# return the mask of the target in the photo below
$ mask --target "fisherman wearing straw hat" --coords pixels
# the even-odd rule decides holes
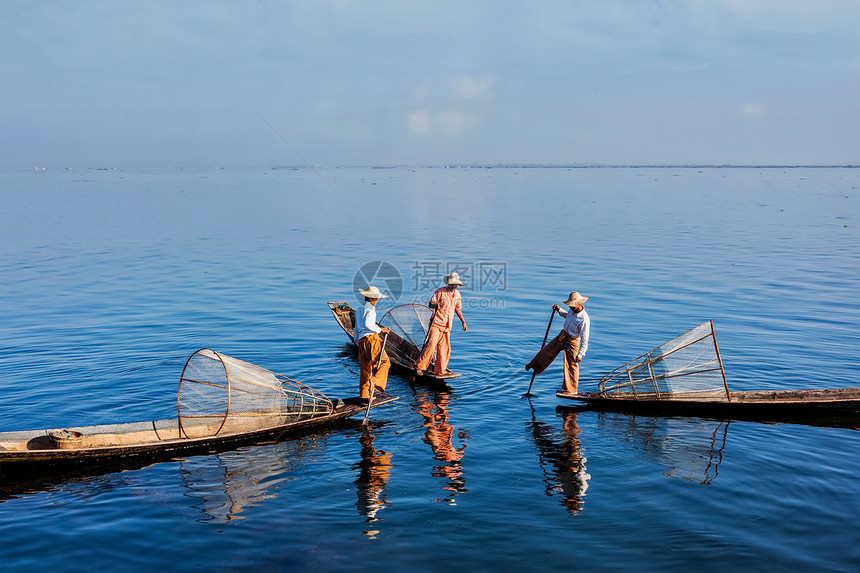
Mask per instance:
[[[358,350],[360,369],[360,398],[370,399],[371,381],[375,387],[375,391],[384,391],[387,383],[387,378],[390,365],[389,357],[385,351],[379,334],[389,332],[389,328],[378,326],[376,319],[376,305],[381,298],[385,298],[388,296],[381,293],[376,286],[370,286],[366,289],[358,289],[365,298],[364,308],[356,310],[355,339]],[[378,369],[374,375],[373,370],[378,362]]]
[[[464,285],[456,271],[444,276],[445,286],[436,290],[429,301],[429,307],[435,309],[425,345],[417,361],[414,365],[417,375],[422,376],[429,364],[435,350],[436,356],[434,375],[443,375],[450,372],[447,367],[450,357],[450,335],[453,323],[453,317],[455,312],[462,324],[462,331],[466,331],[467,327],[461,311],[461,296],[456,287]]]
[[[535,374],[539,375],[551,364],[560,352],[564,349],[564,375],[563,388],[566,393],[577,393],[579,374],[579,364],[587,351],[590,331],[590,319],[583,305],[589,298],[573,290],[564,304],[571,310],[563,311],[558,304],[553,304],[553,310],[565,319],[564,327],[558,335],[541,349],[525,367],[527,371],[533,368]]]

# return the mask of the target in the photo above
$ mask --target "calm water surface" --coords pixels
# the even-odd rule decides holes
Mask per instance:
[[[369,431],[354,420],[303,437],[98,474],[37,476],[21,485],[0,477],[0,567],[4,571],[347,570],[852,571],[860,570],[860,434],[856,429],[685,418],[653,418],[560,409],[558,363],[535,381],[534,398],[523,398],[530,377],[521,369],[541,343],[551,307],[575,289],[591,297],[592,341],[583,368],[583,390],[595,389],[594,378],[708,319],[713,318],[731,389],[856,388],[860,363],[860,170],[856,169],[353,169],[64,170],[0,171],[0,432],[173,417],[178,380],[186,358],[205,346],[301,380],[334,397],[355,394],[358,361],[324,303],[354,299],[352,280],[365,262],[386,261],[401,275],[397,301],[427,300],[439,272],[455,268],[468,278],[464,296],[468,333],[454,332],[452,368],[463,374],[448,387],[428,387],[393,374],[388,387],[401,400],[373,412]]]

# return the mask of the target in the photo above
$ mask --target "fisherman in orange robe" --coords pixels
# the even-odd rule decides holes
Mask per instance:
[[[383,342],[379,334],[390,332],[389,328],[378,326],[376,319],[376,311],[375,307],[379,300],[388,296],[381,293],[377,287],[371,286],[366,289],[358,289],[365,298],[365,307],[356,310],[355,333],[354,337],[358,350],[360,370],[360,397],[364,399],[370,399],[371,382],[375,387],[375,391],[384,391],[387,383],[387,378],[390,365],[389,358],[383,347]],[[378,369],[374,376],[373,372],[378,362]]]
[[[418,359],[414,365],[417,375],[422,376],[429,364],[435,350],[436,356],[434,371],[434,375],[443,375],[451,372],[446,368],[450,358],[450,335],[453,323],[453,319],[455,312],[461,322],[463,332],[468,330],[461,309],[461,296],[456,287],[465,285],[460,279],[458,272],[453,272],[443,278],[447,286],[439,288],[435,291],[429,302],[429,306],[435,310],[429,329],[426,343]]]
[[[560,352],[564,351],[563,391],[569,393],[577,393],[579,377],[579,366],[588,348],[590,332],[590,319],[583,305],[589,299],[574,290],[563,304],[569,307],[569,311],[563,311],[559,305],[553,304],[553,311],[566,318],[562,331],[539,351],[525,367],[526,371],[533,369],[536,375],[540,375],[554,360]]]

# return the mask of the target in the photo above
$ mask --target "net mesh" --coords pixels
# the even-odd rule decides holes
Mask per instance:
[[[599,383],[600,395],[630,399],[646,399],[721,398],[729,395],[711,321],[708,321],[616,369],[603,377]]]
[[[330,413],[333,409],[332,402],[322,394],[305,385],[255,365],[221,354],[209,349],[203,349],[196,352],[188,359],[180,381],[178,401],[179,423],[183,435],[192,438],[247,432],[285,424]]]
[[[418,304],[404,304],[393,308],[383,316],[379,323],[386,327],[390,328],[392,332],[419,349],[423,347],[430,321],[433,311],[426,306]]]

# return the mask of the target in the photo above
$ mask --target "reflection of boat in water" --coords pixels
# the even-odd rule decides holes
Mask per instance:
[[[387,487],[392,466],[392,454],[374,448],[374,436],[369,425],[364,425],[362,431],[360,439],[361,449],[361,460],[355,467],[360,471],[355,481],[357,496],[356,506],[360,514],[366,517],[366,522],[371,523],[379,520],[378,513],[390,503],[387,498]],[[366,535],[374,536],[378,531],[365,531]]]
[[[535,418],[534,409],[532,409],[532,420],[526,423],[527,433],[537,447],[540,465],[544,474],[545,494],[549,496],[557,495],[561,496],[561,503],[569,513],[575,514],[582,511],[590,477],[587,473],[585,463],[587,459],[582,453],[582,447],[579,436],[580,430],[577,421],[577,411],[569,411],[562,414],[562,428],[560,432],[552,426]]]
[[[665,475],[700,484],[710,484],[718,475],[727,439],[728,428],[731,422],[690,417],[662,417],[640,416],[610,412],[597,412],[597,429],[639,454],[642,458],[666,468]],[[563,416],[576,416],[578,411],[561,406],[556,409]]]
[[[427,306],[416,304],[404,304],[391,309],[377,322],[390,329],[385,348],[392,365],[409,374],[415,375],[414,364],[421,352],[433,312]],[[354,341],[355,319],[355,310],[347,302],[329,302],[328,305],[338,323],[350,339]],[[460,374],[451,372],[441,375],[433,374],[434,360],[420,378],[429,381],[440,382],[461,376]]]
[[[589,393],[558,392],[557,397],[584,402],[591,407],[605,410],[653,415],[684,415],[760,421],[786,422],[860,428],[860,388],[764,391],[729,391],[715,336],[713,323],[708,321],[614,370],[599,381],[599,392]]]
[[[180,379],[177,417],[155,421],[0,433],[0,468],[5,474],[26,472],[49,467],[79,467],[119,460],[125,462],[132,458],[163,459],[198,452],[207,452],[218,447],[233,446],[302,431],[364,413],[367,406],[357,398],[331,399],[304,384],[259,367],[207,349],[196,351],[188,360]],[[376,393],[371,408],[398,399],[383,393]]]
[[[431,476],[445,478],[446,482],[442,489],[450,492],[446,497],[434,501],[444,501],[450,505],[455,505],[456,496],[460,493],[468,491],[465,486],[465,477],[463,473],[462,460],[464,456],[466,447],[465,441],[470,437],[468,431],[463,428],[459,428],[456,433],[460,443],[459,447],[454,445],[455,428],[449,423],[449,413],[451,393],[447,391],[427,392],[415,392],[416,405],[413,409],[426,419],[423,425],[426,429],[423,441],[431,447],[434,457],[441,464],[434,466]]]

